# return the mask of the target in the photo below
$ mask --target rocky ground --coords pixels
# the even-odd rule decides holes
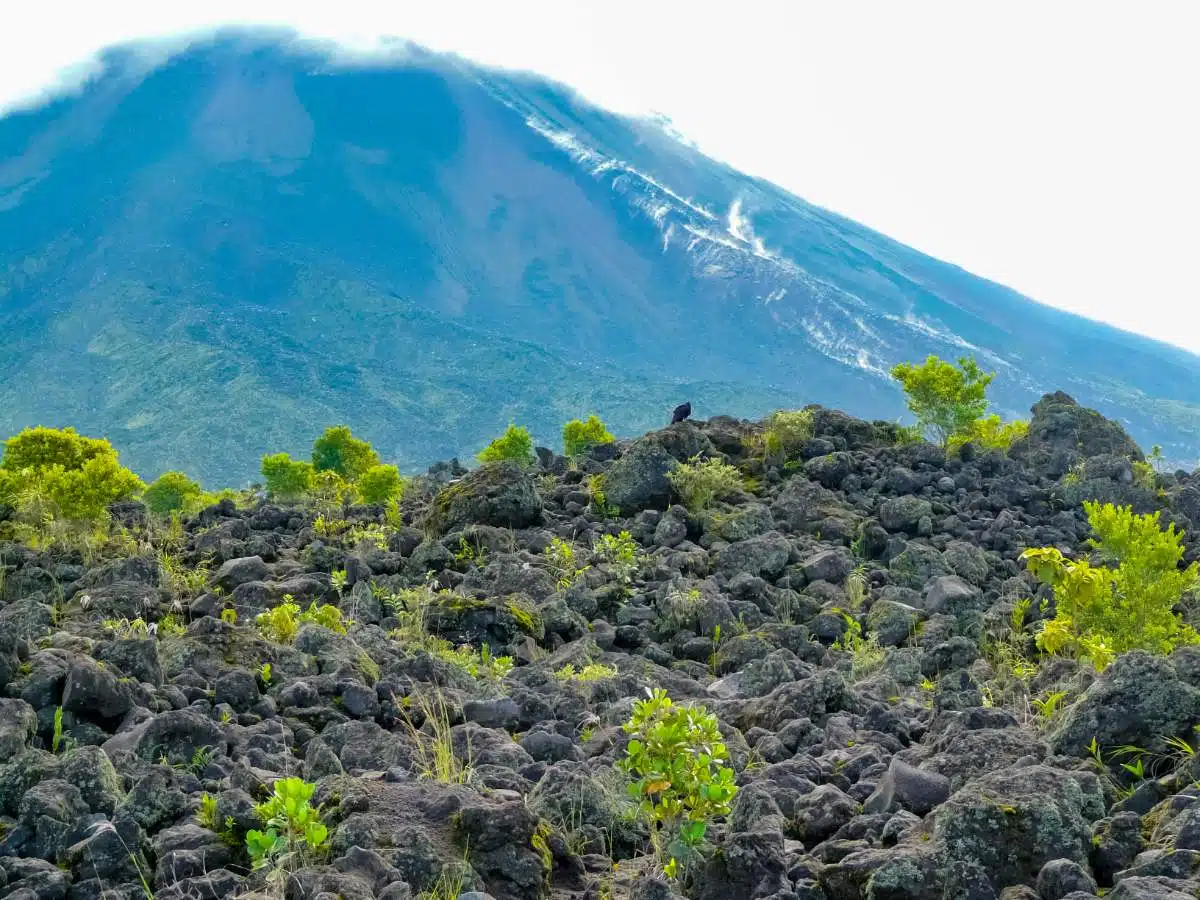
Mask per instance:
[[[244,897],[555,900],[1006,898],[1190,898],[1200,895],[1200,741],[1200,647],[1162,657],[1130,652],[1099,676],[1067,659],[1038,659],[1033,643],[1045,596],[1017,559],[1026,546],[1079,551],[1088,533],[1080,502],[1091,497],[1156,510],[1189,532],[1188,559],[1200,553],[1200,475],[1160,475],[1155,486],[1136,479],[1130,462],[1144,457],[1119,426],[1057,394],[1037,403],[1029,436],[1010,451],[947,456],[931,444],[897,445],[895,427],[816,409],[814,435],[791,464],[768,463],[753,448],[760,425],[724,418],[677,424],[634,441],[600,446],[572,464],[546,451],[533,471],[502,463],[467,473],[454,464],[435,466],[405,497],[402,522],[365,506],[336,511],[223,501],[171,532],[134,503],[115,508],[127,549],[100,558],[0,544],[0,899]],[[655,686],[717,714],[740,788],[729,816],[709,829],[713,847],[682,884],[646,875],[647,826],[635,813],[618,769],[633,701]],[[327,854],[292,865],[282,882],[249,865],[244,834],[262,826],[253,809],[280,775],[314,781],[329,833]],[[737,464],[753,481],[699,515],[673,504],[667,469],[699,453]],[[254,619],[286,598],[335,604],[352,623],[345,634],[302,623],[291,644],[264,634]],[[626,531],[637,546],[604,550],[600,537]]]

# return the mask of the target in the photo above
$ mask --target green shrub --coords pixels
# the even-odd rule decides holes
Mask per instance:
[[[7,499],[32,518],[42,521],[57,519],[94,522],[103,519],[110,504],[132,498],[145,486],[136,474],[120,465],[118,454],[108,441],[80,436],[72,428],[56,429],[38,427],[27,429],[5,442],[0,468],[4,475],[1,488]]]
[[[254,868],[306,863],[323,854],[328,847],[328,830],[321,820],[321,809],[310,804],[316,785],[295,777],[279,779],[274,783],[272,795],[268,800],[255,806],[255,811],[265,827],[265,831],[249,830],[246,835],[246,847]]]
[[[729,757],[715,717],[700,706],[676,706],[663,689],[654,689],[648,698],[635,703],[631,718],[622,728],[632,736],[619,767],[631,777],[630,793],[651,823],[656,854],[669,876],[676,877],[680,865],[692,858],[703,843],[710,819],[728,814],[737,789],[733,770],[721,763]]]
[[[799,410],[791,411],[781,410],[774,413],[766,419],[760,440],[762,450],[767,457],[781,457],[786,460],[793,457],[813,435],[813,414],[811,410]]]
[[[509,460],[525,465],[532,465],[536,459],[532,437],[527,427],[510,424],[502,436],[492,441],[477,457],[481,462],[485,463]]]
[[[294,500],[308,493],[313,488],[314,471],[313,466],[308,462],[292,460],[288,453],[279,453],[271,455],[267,455],[262,458],[261,469],[269,495],[274,499]]]
[[[718,497],[744,489],[746,480],[738,469],[717,459],[702,460],[694,458],[687,463],[677,466],[666,476],[688,509],[697,512],[706,508]]]
[[[182,510],[199,500],[203,493],[201,486],[187,477],[183,472],[172,471],[163,474],[146,489],[142,498],[147,507],[153,512],[160,515],[168,515],[172,512]]]
[[[576,419],[564,424],[563,432],[564,454],[569,457],[578,456],[595,445],[615,442],[615,438],[607,429],[603,422],[594,413],[585,421]]]
[[[598,538],[593,549],[594,556],[602,563],[608,566],[621,584],[628,586],[641,563],[642,552],[640,547],[628,531],[622,531],[617,535],[604,534]]]
[[[264,637],[279,643],[288,644],[294,642],[301,624],[316,624],[338,633],[345,634],[346,630],[341,611],[335,606],[312,602],[307,610],[303,611],[288,594],[279,605],[257,616],[255,620]]]
[[[984,373],[972,357],[960,358],[957,367],[931,354],[923,364],[902,363],[895,366],[891,372],[893,378],[900,382],[907,397],[908,408],[916,416],[921,427],[931,432],[944,446],[951,436],[962,433],[987,411],[986,389],[994,377],[994,373]]]
[[[1183,555],[1182,536],[1173,525],[1164,530],[1159,526],[1159,514],[1136,515],[1131,508],[1088,502],[1084,506],[1090,524],[1097,537],[1089,541],[1105,565],[1092,565],[1087,559],[1071,560],[1054,547],[1028,549],[1021,556],[1038,579],[1054,587],[1055,618],[1045,623],[1037,637],[1038,647],[1047,653],[1072,655],[1090,660],[1098,670],[1105,668],[1117,655],[1135,648],[1165,655],[1178,645],[1197,642],[1196,632],[1175,613],[1175,606],[1200,585],[1200,565],[1193,563],[1183,570],[1178,567]]]
[[[312,452],[312,465],[315,472],[332,471],[349,481],[355,480],[372,467],[381,463],[378,455],[369,443],[353,436],[350,427],[343,425],[328,427],[323,434],[314,441]]]
[[[373,505],[379,505],[402,498],[406,484],[395,465],[378,464],[373,466],[361,475],[357,484],[357,489],[362,502]]]
[[[39,426],[26,429],[3,443],[3,456],[0,467],[11,471],[32,470],[36,471],[59,467],[65,470],[79,469],[90,459],[116,453],[107,440],[90,438],[80,435],[71,427],[56,429]]]
[[[969,442],[976,444],[985,450],[997,450],[1008,451],[1014,442],[1027,436],[1029,428],[1029,422],[1025,420],[1017,420],[1010,422],[1004,422],[999,415],[993,414],[970,423],[963,429],[949,437],[946,444],[947,450],[951,452],[956,451]]]

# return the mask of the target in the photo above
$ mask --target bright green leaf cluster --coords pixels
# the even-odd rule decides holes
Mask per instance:
[[[311,463],[293,460],[287,452],[265,455],[262,459],[261,469],[269,495],[273,498],[284,500],[295,500],[312,490],[314,471]]]
[[[358,480],[357,489],[363,503],[374,505],[382,505],[402,498],[406,485],[397,467],[393,465],[377,464],[365,471]]]
[[[321,820],[321,809],[310,804],[317,786],[294,776],[275,781],[271,798],[256,806],[256,813],[265,826],[265,831],[249,830],[246,835],[246,847],[254,867],[261,868],[280,864],[290,857],[300,857],[302,861],[308,861],[328,849],[328,828]]]
[[[1010,422],[1004,422],[999,415],[993,414],[974,421],[960,431],[950,436],[947,441],[947,451],[952,452],[969,442],[975,443],[985,450],[998,450],[1007,451],[1014,443],[1028,434],[1029,422],[1025,420],[1017,420]]]
[[[715,458],[704,460],[693,458],[688,463],[677,466],[667,476],[674,489],[689,510],[696,512],[704,510],[717,498],[744,489],[746,480],[738,469]]]
[[[578,456],[590,448],[600,444],[613,443],[615,439],[597,415],[593,414],[584,421],[576,419],[564,424],[563,432],[564,454],[569,457]]]
[[[630,793],[653,824],[656,836],[660,826],[666,830],[670,843],[655,848],[670,858],[666,868],[667,874],[674,875],[680,861],[686,861],[703,843],[708,823],[715,817],[728,814],[737,789],[732,769],[722,763],[729,755],[720,733],[716,717],[700,706],[675,705],[663,689],[654,689],[647,699],[635,703],[631,718],[622,728],[632,736],[626,748],[626,757],[617,764],[631,777]]]
[[[301,625],[310,624],[318,625],[340,634],[345,634],[347,630],[339,608],[329,604],[319,604],[312,602],[307,610],[302,611],[290,596],[286,596],[283,602],[271,609],[258,615],[255,620],[264,636],[279,643],[290,644],[295,640]]]
[[[761,449],[767,457],[780,457],[786,460],[794,457],[807,441],[813,437],[814,419],[812,410],[778,410],[766,419],[764,429],[760,437]]]
[[[930,354],[923,364],[902,363],[895,366],[891,372],[893,378],[900,382],[907,397],[908,407],[923,428],[931,431],[943,446],[951,436],[962,433],[987,411],[986,389],[994,377],[994,373],[984,373],[973,358],[961,358],[956,366]]]
[[[147,507],[153,512],[164,516],[176,511],[181,511],[198,501],[203,494],[201,486],[180,471],[170,471],[158,477],[145,491],[142,498]]]
[[[1096,538],[1090,542],[1106,565],[1092,565],[1087,559],[1070,560],[1054,547],[1028,549],[1021,555],[1037,578],[1054,587],[1055,619],[1045,623],[1036,640],[1043,652],[1068,654],[1089,659],[1099,670],[1104,668],[1119,654],[1135,648],[1165,655],[1180,644],[1197,642],[1197,633],[1180,619],[1174,608],[1184,596],[1200,587],[1200,566],[1196,562],[1182,569],[1178,566],[1183,556],[1182,536],[1172,524],[1165,531],[1159,525],[1159,514],[1136,515],[1131,508],[1088,502],[1083,505]]]
[[[508,460],[524,465],[532,465],[536,459],[532,437],[527,427],[510,424],[503,435],[495,439],[476,456],[481,462],[486,463]]]
[[[629,585],[641,564],[643,554],[641,549],[629,531],[621,531],[618,535],[603,534],[596,540],[593,553],[600,563],[605,565],[622,585]]]
[[[4,443],[3,457],[0,461],[0,498],[28,510],[39,518],[58,518],[74,521],[97,521],[104,518],[110,504],[135,497],[145,486],[136,474],[120,465],[117,452],[107,440],[79,436],[72,428],[58,429],[38,427],[24,430]]]
[[[323,434],[314,441],[312,452],[312,465],[315,472],[332,471],[348,481],[354,481],[373,467],[380,464],[380,459],[370,443],[354,437],[349,427],[344,424],[328,427]]]

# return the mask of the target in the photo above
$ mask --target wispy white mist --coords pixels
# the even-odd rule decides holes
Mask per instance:
[[[1130,5],[1016,0],[996,6],[952,2],[800,4],[790,0],[726,6],[620,0],[591,4],[515,0],[508,2],[373,3],[350,0],[322,4],[268,0],[212,0],[195,4],[116,0],[87,6],[71,0],[46,0],[5,8],[0,33],[0,109],[32,102],[85,80],[97,49],[137,37],[173,38],[227,23],[281,26],[337,42],[351,54],[398,52],[391,35],[492,65],[529,69],[567,82],[595,101],[624,113],[662,112],[704,151],[941,258],[1013,287],[1041,301],[1200,351],[1200,285],[1193,271],[1200,201],[1200,122],[1193,112],[1200,68],[1193,37],[1200,32],[1200,6],[1188,0]]]

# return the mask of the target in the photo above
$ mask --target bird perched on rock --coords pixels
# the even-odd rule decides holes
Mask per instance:
[[[690,401],[677,406],[673,412],[672,425],[683,421],[691,415],[692,409]]]

